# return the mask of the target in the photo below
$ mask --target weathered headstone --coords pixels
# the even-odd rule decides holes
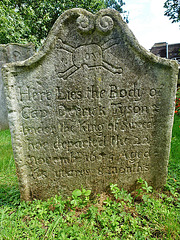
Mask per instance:
[[[118,186],[128,189],[132,188],[138,178],[142,178],[155,188],[162,187],[166,180],[167,168],[173,119],[178,67],[176,62],[160,58],[148,52],[140,46],[132,33],[122,20],[119,13],[113,10],[103,10],[94,15],[82,9],[72,9],[61,15],[53,27],[42,49],[32,58],[23,62],[8,64],[3,70],[4,80],[8,102],[9,116],[14,152],[19,180],[22,199],[28,200],[35,199],[46,199],[56,194],[69,195],[74,189],[82,187],[101,193],[111,183],[118,183]]]
[[[9,128],[8,119],[6,102],[4,92],[4,85],[2,80],[1,71],[2,65],[5,63],[17,61],[24,60],[28,58],[33,55],[34,51],[34,47],[30,44],[23,44],[25,45],[19,44],[13,44],[1,45],[0,43],[0,131],[3,130],[4,130]]]

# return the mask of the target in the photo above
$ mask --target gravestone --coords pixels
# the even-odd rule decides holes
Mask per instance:
[[[174,108],[178,69],[177,62],[157,57],[141,47],[118,12],[114,10],[103,10],[94,15],[82,9],[73,9],[67,11],[58,18],[41,50],[35,55],[31,59],[16,63],[8,64],[4,67],[3,72],[9,112],[9,117],[14,153],[20,185],[21,196],[23,200],[46,199],[59,193],[64,197],[71,194],[73,190],[82,187],[99,193],[106,190],[110,183],[117,183],[119,187],[132,190],[138,178],[142,178],[155,188],[162,187],[166,181],[167,169],[170,147],[171,132],[173,123]]]
[[[2,80],[1,71],[2,65],[5,63],[17,61],[24,60],[28,58],[33,55],[34,51],[34,47],[30,44],[23,45],[21,44],[13,44],[1,45],[0,43],[0,131],[3,130],[7,129],[9,128],[8,119],[6,102],[4,92],[4,85]]]

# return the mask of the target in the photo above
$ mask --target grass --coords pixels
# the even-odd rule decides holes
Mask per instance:
[[[174,191],[177,190],[180,194],[180,87],[179,87],[177,92],[176,101],[176,106],[174,120],[173,128],[172,132],[171,149],[169,162],[168,173],[169,171],[168,177],[168,181],[166,182],[170,185],[169,189],[172,190],[174,187]]]
[[[13,157],[13,154],[11,140],[10,131],[8,130],[4,130],[6,131],[0,131],[0,206],[7,205],[14,205],[14,202],[17,201],[19,202],[20,194],[18,188],[18,182],[16,174],[15,165]]]
[[[0,171],[6,171],[8,168],[11,169],[11,166],[14,164],[13,155],[12,147],[11,142],[11,138],[9,130],[4,130],[6,131],[0,131]]]
[[[129,193],[112,184],[110,187],[110,192],[99,195],[92,199],[90,197],[90,190],[82,189],[75,190],[67,200],[63,201],[59,195],[46,201],[36,200],[32,202],[22,202],[21,203],[12,151],[9,131],[1,131],[0,134],[0,240],[27,239],[31,240],[46,239],[75,239],[84,240],[95,239],[99,240],[108,239],[135,239],[139,240],[158,239],[180,239],[180,157],[180,110],[176,110],[173,129],[169,167],[167,183],[161,192],[157,192],[147,185],[146,181],[139,179],[139,187],[136,191]],[[180,96],[176,101],[180,101]]]

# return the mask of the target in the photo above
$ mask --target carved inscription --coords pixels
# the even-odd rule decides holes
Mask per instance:
[[[42,177],[35,175],[39,179],[43,179],[48,173],[45,166],[53,166],[53,170],[54,178],[74,178],[84,176],[91,178],[92,175],[100,178],[110,176],[131,176],[139,174],[144,174],[150,171],[151,148],[152,134],[154,130],[154,126],[153,117],[159,110],[157,99],[161,96],[163,87],[156,88],[152,87],[144,89],[139,83],[138,79],[127,86],[123,83],[119,82],[119,76],[113,71],[101,69],[102,61],[102,53],[100,48],[95,45],[87,45],[89,46],[78,47],[72,56],[72,60],[76,67],[76,71],[72,73],[65,79],[60,78],[59,83],[50,88],[30,86],[18,86],[19,98],[22,105],[22,117],[24,121],[23,129],[23,133],[26,138],[28,143],[26,148],[28,153],[27,159],[31,166],[33,172],[37,165],[42,167]],[[85,69],[90,73],[82,80],[85,83],[80,86],[76,85],[74,77],[78,68],[81,69],[84,64],[89,67]],[[109,72],[113,82],[109,84],[103,75],[103,71]],[[49,126],[44,123],[54,118],[53,113],[55,113],[55,123]],[[91,68],[100,65],[97,69],[97,75],[91,74]],[[40,140],[43,135],[45,139],[48,135],[52,140],[48,141]],[[36,126],[32,127],[29,123],[31,120],[36,122]],[[37,137],[31,139],[32,135]]]
[[[116,174],[131,174],[144,173],[149,171],[150,157],[150,146],[152,139],[151,133],[154,127],[152,118],[155,111],[155,106],[156,101],[146,102],[143,103],[142,99],[156,99],[155,96],[160,96],[161,92],[159,89],[151,88],[146,91],[138,86],[136,81],[127,88],[117,84],[107,84],[106,87],[98,86],[94,84],[86,85],[82,88],[66,88],[59,85],[51,89],[40,89],[29,87],[19,87],[19,99],[22,104],[22,117],[24,120],[23,133],[28,139],[27,151],[30,153],[28,157],[29,161],[35,166],[41,164],[53,164],[56,169],[56,176],[63,177],[75,177],[84,174],[90,176],[92,172],[98,176],[106,176]],[[36,120],[41,122],[43,119],[47,120],[52,118],[52,111],[56,111],[56,125],[46,126],[41,123],[36,127],[28,126],[29,120]],[[53,140],[49,142],[35,140],[42,136],[53,136]],[[77,170],[82,163],[91,163],[90,169]],[[91,102],[97,100],[107,100],[109,104],[103,104],[103,102],[98,102],[92,105]],[[106,151],[109,147],[112,149],[118,149],[119,154]],[[55,156],[48,156],[44,157],[44,154],[51,151],[55,152]],[[38,110],[33,108],[33,103],[40,103]],[[68,166],[68,170],[60,170],[62,166]],[[37,137],[32,139],[29,138],[32,134]],[[141,131],[148,131],[147,134],[141,134]],[[43,105],[42,109],[41,105],[45,101],[48,106]],[[52,110],[52,101],[56,107]],[[87,103],[85,106],[83,102],[86,99]],[[146,150],[142,150],[145,146]]]
[[[72,89],[65,89],[61,86],[57,86],[52,90],[51,91],[44,89],[42,91],[38,91],[38,90],[34,88],[30,88],[30,86],[24,87],[19,87],[19,93],[20,101],[30,101],[34,102],[45,101],[60,100],[58,101],[65,100],[70,101],[77,100],[90,99],[88,100],[99,99],[107,98],[110,100],[119,99],[117,100],[131,99],[134,101],[139,101],[141,100],[143,95],[151,98],[156,97],[161,95],[161,90],[152,88],[153,89],[149,89],[149,92],[145,92],[143,89],[137,88],[135,82],[132,87],[132,88],[129,89],[121,88],[116,85],[108,85],[106,89],[95,86],[96,85],[87,86],[86,89],[80,90],[78,86]]]

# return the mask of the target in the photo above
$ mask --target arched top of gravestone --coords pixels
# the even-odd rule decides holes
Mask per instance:
[[[151,53],[141,46],[137,40],[132,32],[124,21],[123,21],[119,12],[113,9],[104,9],[95,14],[90,13],[86,10],[78,8],[74,8],[65,12],[57,19],[50,32],[40,51],[30,58],[24,61],[8,64],[8,67],[15,66],[17,67],[34,65],[35,63],[39,61],[50,51],[56,48],[64,48],[65,44],[69,52],[72,52],[79,47],[83,45],[94,44],[100,45],[104,44],[104,49],[109,47],[116,43],[127,49],[146,61],[157,63],[166,66],[178,68],[176,61],[169,60],[158,57]],[[127,50],[125,49],[126,53],[127,55]]]

